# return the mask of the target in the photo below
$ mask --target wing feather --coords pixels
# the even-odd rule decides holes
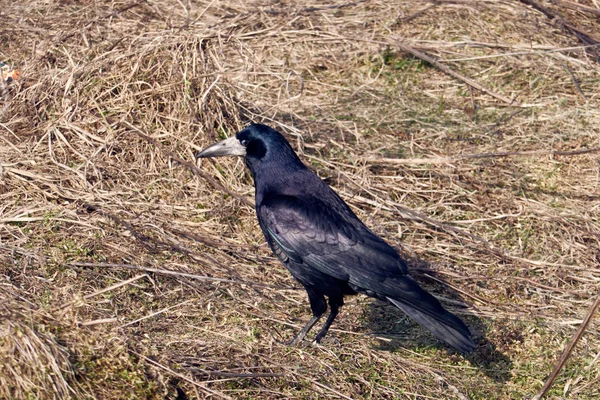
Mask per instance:
[[[259,219],[268,242],[275,245],[291,259],[297,262],[301,261],[309,266],[338,279],[348,281],[358,285],[363,282],[375,280],[382,281],[388,278],[406,274],[406,265],[395,250],[365,227],[353,214],[349,215],[344,209],[340,210],[326,205],[314,198],[307,199],[296,196],[277,195],[266,198],[258,209]]]

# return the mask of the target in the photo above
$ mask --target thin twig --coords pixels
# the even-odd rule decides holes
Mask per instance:
[[[283,377],[286,375],[283,373],[235,373],[224,371],[214,371],[206,370],[201,368],[193,367],[186,367],[187,370],[194,373],[206,375],[210,377],[219,377],[240,378],[244,379],[251,378],[276,377]]]
[[[56,41],[66,42],[66,40],[70,38],[83,31],[84,31],[103,20],[113,18],[118,15],[128,10],[147,2],[147,0],[138,0],[133,2],[132,2],[125,6],[113,12],[97,18],[94,20],[88,22],[83,28],[79,28],[70,33],[69,33],[64,36],[58,36]]]
[[[549,150],[545,149],[534,150],[518,152],[508,152],[484,153],[461,155],[454,157],[443,157],[421,158],[405,159],[383,158],[376,158],[372,157],[366,159],[367,162],[373,164],[451,164],[459,161],[473,159],[499,158],[523,156],[545,155],[558,156],[572,156],[600,152],[600,147],[595,147],[593,148],[581,149],[570,151]]]
[[[580,87],[579,81],[575,76],[567,64],[563,64],[563,67],[567,70],[578,93],[583,100],[583,101],[587,103],[587,99]]]
[[[546,395],[548,391],[558,376],[560,371],[568,359],[576,345],[581,338],[596,311],[600,305],[600,292],[599,292],[594,302],[588,311],[586,316],[573,337],[571,341],[565,349],[555,367],[538,394],[531,399],[534,400],[539,400]]]
[[[163,313],[177,307],[181,306],[194,300],[195,299],[189,299],[172,306],[166,307],[162,309],[134,320],[119,326],[119,328],[123,328],[127,327],[136,323]]]
[[[405,23],[409,22],[416,18],[420,17],[428,11],[438,6],[439,5],[434,3],[410,15],[399,20],[398,22]]]
[[[212,277],[192,274],[181,272],[134,265],[129,264],[109,263],[93,263],[76,262],[68,264],[68,265],[76,267],[87,267],[110,268],[121,268],[133,270],[138,270],[158,274],[200,280],[217,282],[230,283],[266,288],[293,290],[296,288],[262,284],[262,283],[219,278]]]
[[[573,9],[584,12],[588,12],[597,15],[595,16],[600,16],[600,9],[598,9],[586,6],[581,4],[566,0],[554,0],[554,2],[557,2],[565,7]]]
[[[588,34],[573,24],[565,20],[561,15],[554,11],[543,6],[532,0],[518,0],[522,3],[530,6],[547,16],[549,19],[559,21],[562,27],[568,32],[576,36],[579,41],[587,45],[594,45],[589,50],[594,56],[599,63],[600,59],[596,50],[597,46],[600,46],[600,40]]]
[[[318,387],[319,387],[333,393],[339,397],[340,397],[347,400],[353,400],[353,398],[345,395],[338,391],[326,385],[321,383],[314,379],[309,378],[305,375],[304,378],[309,380],[312,383]]]
[[[160,246],[165,249],[183,254],[187,256],[195,262],[206,266],[211,265],[217,265],[221,268],[226,270],[233,276],[238,276],[237,272],[229,267],[220,263],[209,254],[205,252],[201,253],[188,249],[174,239],[170,242],[165,241],[146,235],[138,230],[134,225],[109,212],[105,211],[95,204],[84,203],[83,206],[90,212],[96,212],[127,228],[130,233],[145,247],[150,251],[156,252],[158,248],[151,245],[152,244]],[[190,233],[185,233],[186,237],[196,240],[198,237]],[[185,232],[180,232],[173,231],[182,235]],[[215,247],[217,246],[208,243],[204,243]]]
[[[93,320],[80,323],[79,325],[84,326],[90,326],[111,323],[119,321],[118,320],[118,319],[113,317],[111,318],[106,318]]]
[[[131,349],[130,352],[143,359],[149,363],[157,367],[162,369],[170,374],[182,379],[189,383],[190,383],[207,392],[215,396],[226,399],[230,399],[232,398],[219,392],[213,390],[200,383],[193,380],[173,370],[168,367],[161,364]]]
[[[523,105],[515,100],[495,92],[485,87],[479,83],[458,73],[429,56],[405,44],[399,42],[395,42],[395,45],[403,51],[407,52],[433,65],[445,73],[465,83],[470,86],[483,92],[511,106],[519,107]]]
[[[430,372],[440,384],[446,387],[452,391],[460,400],[469,400],[467,396],[460,392],[460,391],[456,386],[451,384],[448,380],[445,379],[434,371],[430,370]]]
[[[125,121],[118,123],[131,129],[140,137],[156,147],[161,152],[166,155],[174,161],[183,166],[206,181],[214,188],[224,192],[235,198],[241,202],[253,208],[255,204],[245,196],[241,196],[225,187],[198,168],[197,166],[190,162],[180,158],[172,152],[163,149],[159,142],[153,138],[145,134],[136,127]]]
[[[145,274],[141,274],[134,277],[124,281],[119,282],[110,286],[94,292],[83,296],[83,301],[93,297],[107,292],[129,284],[136,281],[149,275]],[[55,312],[65,308],[75,305],[79,300],[73,300],[58,307],[51,311]]]

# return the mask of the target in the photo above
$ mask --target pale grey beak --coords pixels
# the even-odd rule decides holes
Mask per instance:
[[[235,136],[229,138],[208,147],[197,154],[195,158],[204,158],[224,156],[246,156],[246,149]]]

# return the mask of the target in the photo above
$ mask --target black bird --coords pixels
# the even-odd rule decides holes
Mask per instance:
[[[315,339],[317,343],[324,337],[343,304],[344,295],[364,294],[394,304],[441,340],[463,353],[470,353],[475,347],[468,327],[457,317],[443,308],[439,301],[421,287],[409,276],[406,263],[394,249],[365,226],[343,200],[324,182],[302,163],[284,136],[266,125],[252,124],[235,135],[200,152],[196,158],[227,156],[243,156],[255,182],[255,204],[258,221],[267,242],[276,256],[307,291],[313,316],[290,344],[298,344],[327,310],[326,295],[331,312]]]

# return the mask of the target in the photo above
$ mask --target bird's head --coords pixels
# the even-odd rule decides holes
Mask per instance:
[[[294,151],[284,136],[277,131],[265,125],[259,124],[252,124],[231,137],[208,147],[197,154],[196,158],[206,158],[224,156],[240,156],[244,157],[247,165],[253,174],[264,168],[275,169],[280,169],[286,167],[304,167]]]

